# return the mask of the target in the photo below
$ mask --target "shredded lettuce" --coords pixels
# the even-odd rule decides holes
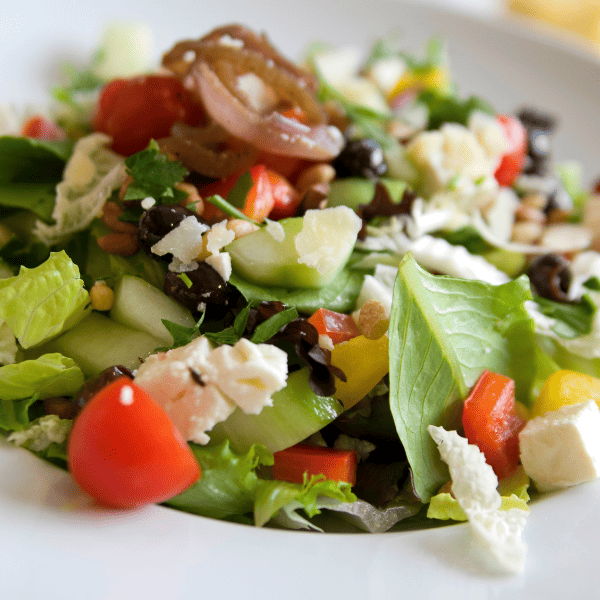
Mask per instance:
[[[19,275],[0,280],[0,320],[4,321],[23,348],[34,347],[48,340],[74,325],[85,316],[89,298],[79,274],[79,270],[65,252],[51,253],[50,258],[34,269],[21,268]]]

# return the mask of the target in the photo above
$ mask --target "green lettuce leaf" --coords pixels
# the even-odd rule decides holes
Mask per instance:
[[[226,441],[219,445],[206,447],[194,444],[190,445],[201,467],[202,475],[198,481],[184,492],[167,501],[167,505],[184,511],[214,518],[225,519],[253,512],[254,500],[259,484],[259,478],[256,471],[260,465],[273,465],[273,455],[261,445],[255,445],[245,454],[238,454],[230,449],[229,442]]]
[[[427,430],[428,425],[435,424],[454,430],[459,426],[462,401],[485,368],[514,378],[519,394],[528,399],[535,373],[531,362],[535,360],[533,325],[524,307],[524,301],[531,299],[527,277],[499,286],[494,286],[481,282],[431,275],[419,267],[409,253],[401,262],[395,285],[389,332],[390,344],[390,405],[397,430],[413,472],[415,490],[423,502],[427,502],[439,487],[450,477]]]
[[[22,267],[18,276],[0,280],[0,320],[4,320],[23,348],[28,348],[41,344],[74,325],[85,316],[89,297],[77,267],[65,252],[61,251],[50,255],[44,263],[32,269]]]
[[[35,394],[31,397],[20,400],[6,400],[0,399],[0,429],[7,431],[17,431],[25,429],[29,424],[31,420],[29,412],[30,407],[37,402],[39,398],[39,394]]]
[[[350,483],[326,480],[323,475],[313,475],[309,480],[305,479],[304,483],[300,484],[283,481],[271,481],[261,480],[256,496],[254,511],[255,523],[259,527],[265,524],[281,510],[285,512],[287,517],[293,521],[300,519],[302,523],[299,527],[305,527],[303,518],[295,515],[296,510],[302,508],[309,518],[321,513],[319,499],[323,497],[335,499],[344,502],[354,502],[357,498],[351,491]]]
[[[0,367],[0,400],[5,401],[11,401],[25,399],[37,394],[40,399],[61,396],[72,396],[81,388],[84,382],[83,373],[73,360],[58,353],[45,354],[34,360],[26,360],[21,362]],[[21,421],[19,416],[16,421]]]
[[[236,287],[249,303],[265,301],[282,301],[288,308],[294,307],[300,312],[311,314],[325,305],[331,310],[339,312],[346,312],[353,309],[362,287],[364,275],[355,271],[345,268],[339,274],[333,283],[320,289],[297,289],[293,290],[279,287],[263,287],[247,281],[233,272],[228,282]]]

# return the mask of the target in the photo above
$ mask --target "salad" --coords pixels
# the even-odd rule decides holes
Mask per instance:
[[[465,520],[495,566],[512,573],[524,569],[525,549],[521,536],[532,496],[599,477],[600,321],[599,190],[585,190],[577,164],[554,165],[550,148],[556,118],[529,107],[501,115],[483,98],[460,96],[442,42],[431,40],[423,58],[404,53],[392,37],[377,41],[366,58],[325,44],[312,45],[299,66],[281,55],[264,36],[239,25],[226,25],[197,39],[178,42],[163,56],[160,68],[150,69],[145,56],[123,55],[123,48],[139,47],[139,28],[112,29],[88,67],[71,72],[47,110],[25,115],[4,110],[0,143],[0,427],[8,440],[71,472],[78,485],[101,505],[129,509],[153,502],[203,516],[263,526],[332,531],[344,526],[372,533]]]

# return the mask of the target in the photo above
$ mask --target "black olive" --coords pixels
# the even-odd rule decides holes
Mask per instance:
[[[384,160],[384,155],[381,147],[378,142],[370,138],[358,138],[360,139],[350,140],[335,159],[332,164],[336,171],[337,177],[361,177],[371,179],[376,179],[384,175],[387,170],[387,166]]]
[[[198,268],[192,271],[188,271],[183,274],[174,273],[169,271],[166,276],[163,289],[166,294],[196,314],[206,311],[213,319],[226,312],[229,306],[228,289],[227,284],[215,269],[205,262],[200,262]]]
[[[180,205],[172,204],[164,204],[154,206],[144,212],[139,221],[138,236],[141,246],[146,253],[154,258],[159,259],[159,257],[151,252],[151,247],[158,242],[166,235],[181,223],[186,217],[193,216],[201,223],[206,224],[202,218],[194,212]],[[167,254],[164,260],[170,260],[170,254]]]
[[[520,120],[528,131],[532,131],[535,130],[545,134],[551,134],[554,132],[556,125],[556,119],[550,115],[536,109],[530,108],[524,108],[517,115]]]
[[[86,403],[102,389],[117,379],[124,376],[133,379],[133,373],[127,367],[120,365],[115,365],[104,370],[96,377],[87,381],[74,397],[73,402],[77,410],[83,408]]]
[[[567,294],[571,280],[570,262],[561,256],[549,253],[538,257],[533,260],[527,272],[532,286],[538,295],[551,300],[564,303],[570,302]]]

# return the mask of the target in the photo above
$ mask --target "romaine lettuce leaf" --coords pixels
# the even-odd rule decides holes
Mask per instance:
[[[18,349],[15,336],[14,335],[7,325],[0,320],[0,365],[11,364],[15,362]]]
[[[28,398],[36,394],[40,398],[46,398],[62,396],[72,396],[81,388],[84,382],[84,377],[80,369],[73,360],[58,353],[45,354],[34,360],[26,360],[21,362],[0,367],[0,401],[12,401]]]
[[[255,445],[245,454],[238,454],[230,449],[229,442],[225,440],[222,444],[207,447],[194,444],[190,445],[201,467],[202,475],[198,481],[184,492],[167,501],[167,505],[184,511],[214,518],[224,519],[253,512],[254,500],[259,484],[259,478],[255,471],[260,465],[273,465],[273,455],[261,445]]]
[[[427,502],[435,492],[448,478],[448,471],[427,431],[429,424],[439,424],[455,430],[460,423],[460,406],[469,389],[485,369],[504,374],[515,379],[519,396],[528,399],[535,372],[535,362],[533,324],[524,307],[524,301],[531,299],[527,277],[498,286],[472,281],[431,275],[419,267],[411,255],[407,255],[401,263],[395,285],[389,332],[390,344],[390,404],[396,427],[413,472],[415,490],[423,502]]]
[[[86,313],[89,296],[79,275],[79,270],[65,252],[51,253],[50,258],[40,265],[32,269],[22,267],[19,275],[0,280],[0,320],[4,320],[23,348],[28,348],[41,344],[77,323]]]

